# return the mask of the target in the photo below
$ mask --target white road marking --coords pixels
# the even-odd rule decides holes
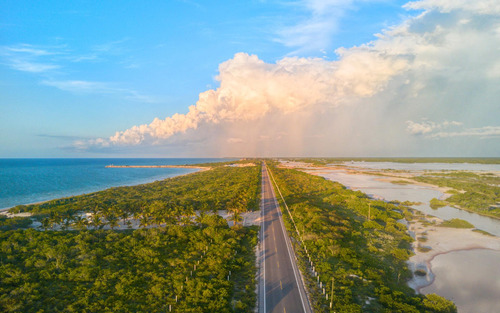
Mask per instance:
[[[280,223],[282,226],[282,230],[285,240],[287,248],[289,258],[292,265],[292,267],[300,297],[304,312],[307,312],[306,309],[302,293],[300,288],[299,287],[299,281],[297,276],[296,269],[294,265],[293,260],[291,256],[292,254],[290,249],[291,249],[287,236],[285,232],[285,227],[283,221],[280,217],[281,217],[281,209],[279,209],[278,212]],[[271,193],[274,199],[276,209],[280,208],[277,202],[277,200],[274,194],[274,190],[272,187],[271,192]],[[267,166],[266,168],[269,177],[269,173],[270,174],[275,184],[276,184],[274,178],[271,173],[267,170]],[[284,310],[286,312],[285,307]],[[276,186],[278,189],[277,185]]]

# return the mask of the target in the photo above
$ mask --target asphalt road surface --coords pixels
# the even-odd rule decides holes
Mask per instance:
[[[278,205],[266,166],[264,164],[262,174],[262,190],[261,209],[262,215],[261,234],[261,258],[259,290],[259,312],[264,313],[300,313],[304,312],[308,313],[312,312],[305,290],[296,261],[294,253],[290,243],[290,239],[286,232]]]

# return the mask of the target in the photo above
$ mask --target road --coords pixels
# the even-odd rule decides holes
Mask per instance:
[[[262,216],[261,229],[261,249],[260,253],[261,263],[260,268],[261,272],[259,284],[259,312],[264,313],[269,313],[273,312],[280,313],[312,313],[309,302],[307,298],[300,273],[296,263],[294,252],[284,226],[281,214],[270,179],[266,166],[263,164],[262,179],[261,212]]]

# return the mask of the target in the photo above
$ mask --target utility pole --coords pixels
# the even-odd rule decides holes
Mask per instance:
[[[371,203],[369,203],[368,219],[369,220],[371,220]]]
[[[334,278],[332,275],[332,287],[331,294],[330,309],[331,309],[333,305],[333,300],[334,284]]]

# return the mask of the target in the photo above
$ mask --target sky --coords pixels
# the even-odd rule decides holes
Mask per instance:
[[[500,2],[496,0],[418,0],[414,1],[382,0],[206,1],[184,0],[158,1],[45,1],[3,0],[0,10],[0,157],[198,157],[357,156],[500,157]]]

